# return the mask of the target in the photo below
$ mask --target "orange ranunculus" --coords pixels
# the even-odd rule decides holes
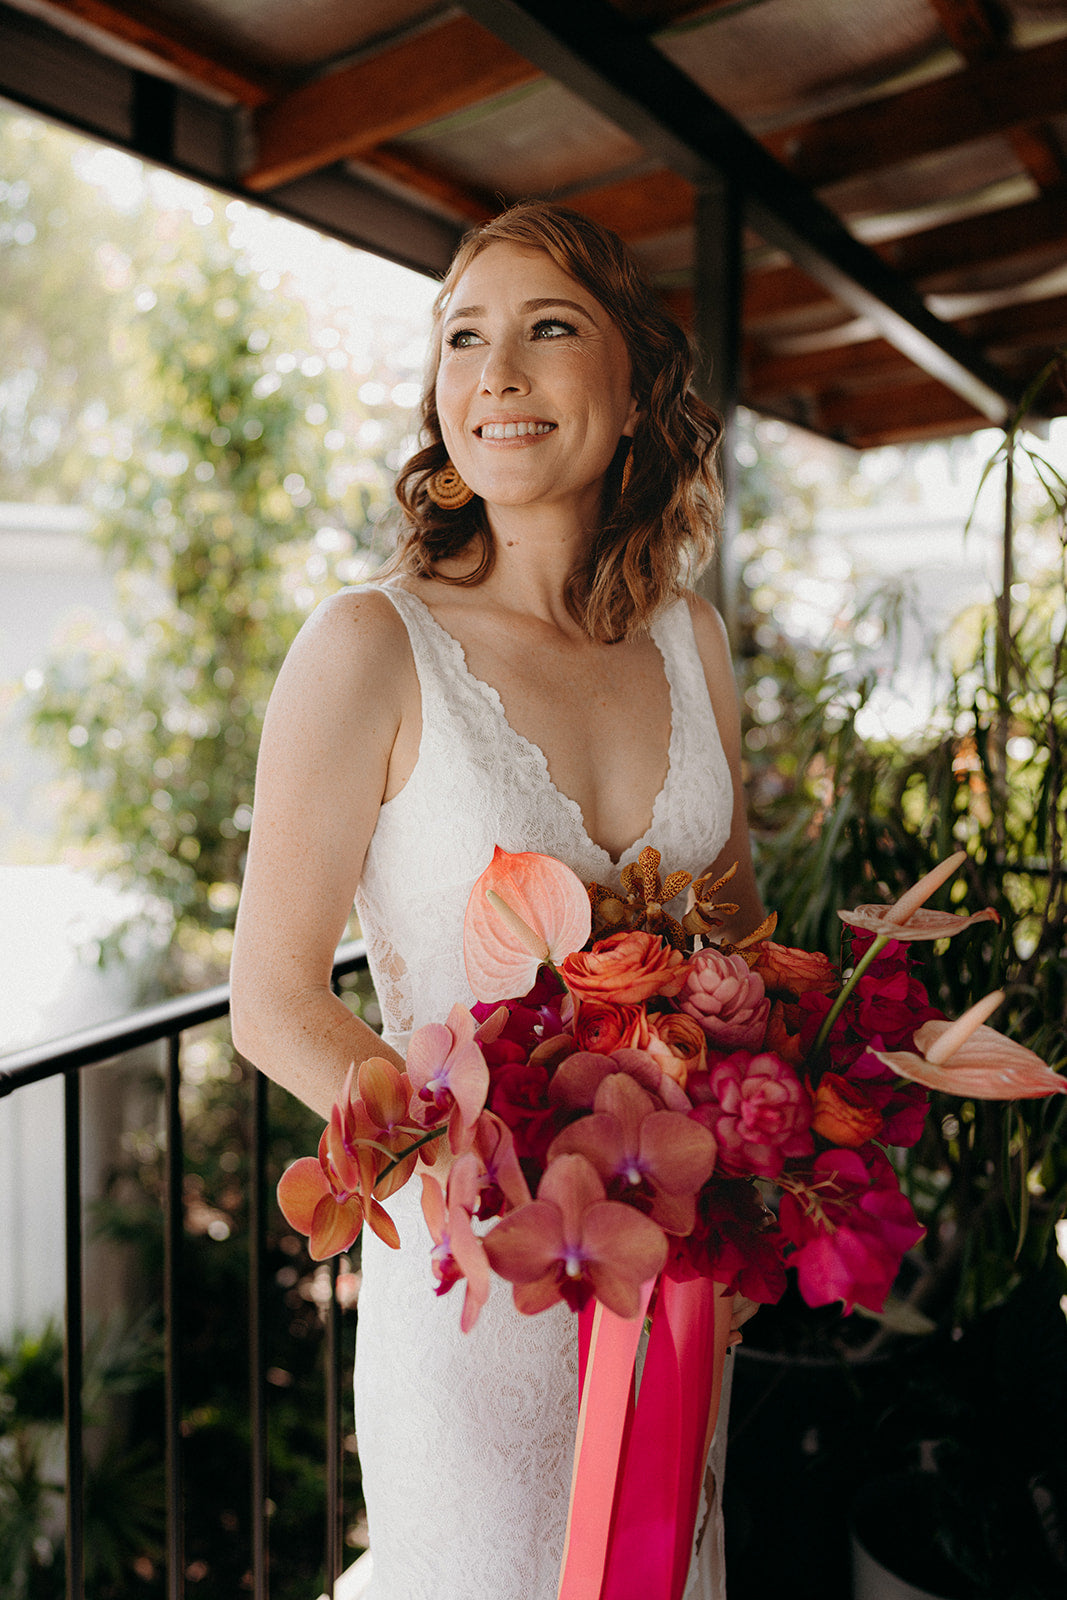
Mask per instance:
[[[858,1086],[838,1074],[827,1072],[823,1076],[815,1093],[812,1130],[834,1145],[849,1148],[859,1148],[875,1136],[881,1125],[881,1114],[871,1104]]]
[[[780,1000],[773,1000],[771,1006],[762,1049],[775,1053],[795,1069],[799,1069],[803,1061],[799,1018],[793,1015],[800,1009],[794,1005],[787,1005]],[[797,1031],[791,1031],[791,1023],[795,1023]]]
[[[597,942],[590,952],[579,951],[567,957],[559,970],[573,996],[580,1002],[597,1001],[619,1004],[639,1004],[654,995],[673,997],[681,990],[687,976],[688,962],[661,937],[638,931],[617,934]]]
[[[647,1018],[650,1038],[644,1047],[663,1070],[684,1089],[690,1072],[703,1071],[706,1064],[707,1035],[695,1017],[680,1013],[654,1013]]]
[[[783,992],[797,998],[809,991],[831,996],[840,986],[840,978],[829,959],[821,952],[811,952],[764,941],[757,949],[753,968],[763,979],[766,990]]]
[[[648,1047],[649,1033],[649,1021],[642,1007],[633,1005],[613,1005],[590,1000],[580,1006],[574,1029],[574,1037],[580,1050],[609,1054],[619,1048],[644,1049]]]

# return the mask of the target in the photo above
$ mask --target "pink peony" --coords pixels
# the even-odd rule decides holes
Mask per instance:
[[[812,1107],[810,1097],[793,1070],[776,1055],[769,1053],[754,1055],[742,1050],[722,1059],[710,1068],[708,1087],[711,1098],[696,1108],[692,1115],[712,1131],[719,1145],[718,1168],[723,1174],[778,1177],[785,1160],[812,1153],[813,1145],[810,1130]]]
[[[756,1049],[763,1044],[770,1007],[765,991],[763,979],[749,968],[743,957],[708,948],[697,953],[691,960],[688,977],[679,997],[679,1008],[697,1019],[707,1035],[710,1046],[721,1050]]]

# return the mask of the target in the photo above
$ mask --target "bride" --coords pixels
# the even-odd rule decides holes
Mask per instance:
[[[691,392],[689,347],[617,238],[573,212],[534,203],[514,208],[463,242],[436,302],[422,448],[402,470],[397,491],[407,516],[388,580],[333,595],[305,626],[280,675],[266,719],[232,973],[235,1046],[327,1119],[351,1061],[384,1054],[400,1066],[410,1031],[471,1000],[462,964],[462,918],[470,888],[498,845],[560,857],[585,881],[618,882],[618,869],[654,843],[668,869],[739,865],[730,893],[741,909],[724,936],[748,933],[760,919],[741,793],[738,712],[726,637],[717,613],[682,582],[711,549],[718,495],[712,460],[719,422]],[[499,1281],[471,1334],[460,1333],[457,1297],[434,1297],[417,1184],[388,1201],[403,1244],[395,1253],[364,1231],[356,1363],[357,1436],[370,1528],[373,1600],[554,1600],[565,1528],[577,1407],[576,1320],[564,1306],[524,1318]],[[355,897],[383,1016],[385,1043],[330,993],[330,963]],[[721,1545],[714,1496],[685,1594],[721,1600]]]

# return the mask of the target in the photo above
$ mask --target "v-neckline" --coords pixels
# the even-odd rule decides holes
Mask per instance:
[[[663,614],[654,619],[649,629],[649,636],[659,652],[668,689],[670,708],[670,723],[666,773],[653,801],[649,825],[641,835],[615,857],[589,833],[581,805],[557,785],[552,776],[547,757],[541,746],[517,730],[509,719],[499,691],[471,670],[462,644],[437,618],[422,598],[401,585],[389,585],[394,593],[399,593],[414,601],[446,644],[463,676],[476,688],[493,708],[510,736],[529,753],[549,789],[561,802],[576,824],[583,842],[605,858],[613,872],[618,872],[631,856],[636,860],[642,849],[651,842],[660,818],[677,760],[676,741],[680,720],[675,687],[666,650],[656,633]]]

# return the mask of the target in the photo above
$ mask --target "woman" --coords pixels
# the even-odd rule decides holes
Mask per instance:
[[[333,596],[308,622],[281,673],[264,728],[252,835],[233,964],[233,1038],[241,1051],[326,1117],[351,1061],[385,1053],[399,1065],[411,1028],[443,1019],[455,999],[469,1000],[460,938],[466,897],[494,849],[543,851],[565,860],[584,880],[617,881],[619,867],[654,842],[669,868],[740,864],[731,892],[741,909],[727,935],[748,932],[760,919],[740,790],[738,717],[727,643],[716,612],[680,587],[686,555],[707,556],[717,495],[710,457],[719,429],[714,415],[691,394],[688,346],[616,238],[569,211],[520,205],[464,242],[438,296],[423,421],[426,446],[403,469],[397,490],[408,519],[389,583]],[[374,1560],[373,1600],[550,1600],[555,1595],[567,1509],[576,1409],[575,1318],[561,1305],[524,1319],[498,1283],[470,1336],[459,1333],[459,1306],[433,1295],[417,1184],[388,1202],[403,1243],[398,1253],[365,1236],[357,1356],[357,1428]],[[354,896],[366,937],[387,1047],[329,992],[330,965]],[[716,1536],[708,1536],[687,1593],[719,1595]]]

